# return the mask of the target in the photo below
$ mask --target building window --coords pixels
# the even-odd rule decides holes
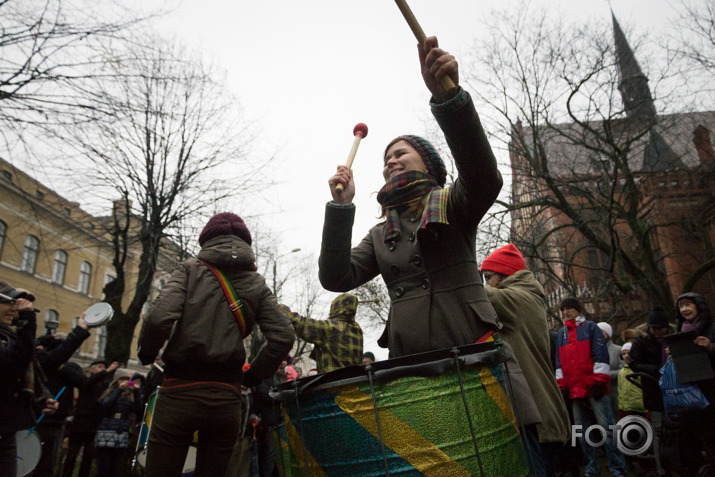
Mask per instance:
[[[64,284],[65,274],[67,262],[67,253],[62,250],[57,250],[55,253],[52,274],[52,282],[60,285]]]
[[[36,192],[36,196],[39,200],[43,200],[45,194],[41,191],[37,190]]]
[[[4,177],[8,180],[12,180],[12,173],[6,170],[3,170],[2,172]]]
[[[92,266],[89,262],[85,261],[81,264],[80,270],[80,274],[78,286],[78,291],[84,294],[88,294],[90,282]]]
[[[48,309],[45,313],[45,334],[53,334],[57,328],[59,324],[59,316],[57,311],[52,309]]]
[[[21,270],[30,273],[34,273],[40,244],[39,239],[31,235],[28,235],[25,240],[21,264]]]
[[[107,340],[107,329],[106,325],[102,326],[98,329],[97,338],[97,342],[96,356],[103,358],[105,355]]]
[[[7,228],[6,224],[2,221],[0,219],[0,256],[2,255],[3,245],[5,240]]]

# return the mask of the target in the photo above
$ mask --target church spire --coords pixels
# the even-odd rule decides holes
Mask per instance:
[[[612,17],[616,57],[620,79],[618,87],[628,117],[642,126],[648,127],[653,125],[656,121],[656,112],[653,100],[648,85],[648,78],[644,75],[626,38],[612,10]]]

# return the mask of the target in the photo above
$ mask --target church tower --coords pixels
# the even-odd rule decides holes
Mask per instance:
[[[652,126],[656,121],[656,111],[651,93],[648,86],[648,78],[644,75],[626,38],[612,11],[612,17],[615,45],[616,58],[620,79],[618,87],[628,118],[646,127]]]

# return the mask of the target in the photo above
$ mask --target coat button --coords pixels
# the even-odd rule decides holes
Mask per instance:
[[[422,260],[420,256],[418,255],[416,255],[413,259],[413,263],[418,266],[422,263]]]
[[[424,279],[422,283],[422,288],[426,290],[427,289],[428,289],[430,284],[429,279]]]
[[[410,234],[409,239],[410,242],[414,242],[415,240],[415,234],[414,232]]]
[[[394,263],[391,267],[391,270],[394,275],[399,275],[400,273],[400,268],[395,264]]]
[[[403,296],[404,294],[404,290],[402,287],[398,287],[397,289],[396,287],[395,293],[398,298]]]
[[[389,252],[390,251],[394,251],[396,247],[396,243],[394,241],[390,241],[388,245]]]

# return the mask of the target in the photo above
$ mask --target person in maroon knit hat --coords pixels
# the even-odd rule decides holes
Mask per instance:
[[[144,365],[153,363],[163,345],[164,376],[156,403],[149,432],[145,473],[146,477],[180,476],[194,431],[199,430],[195,474],[224,476],[238,435],[241,410],[241,386],[252,387],[274,374],[294,343],[295,335],[292,326],[282,312],[264,278],[256,272],[255,258],[251,245],[251,235],[243,220],[236,214],[226,212],[213,215],[199,235],[200,251],[197,258],[191,258],[179,265],[149,310],[141,333],[138,356]],[[267,341],[245,372],[246,352],[243,341],[251,332],[257,324]]]
[[[497,249],[482,262],[481,271],[486,284],[485,291],[503,326],[499,332],[500,337],[512,346],[518,362],[522,368],[542,418],[541,423],[526,426],[522,438],[532,458],[531,475],[553,475],[553,456],[568,439],[569,429],[568,412],[551,366],[549,333],[544,290],[531,271],[527,270],[524,258],[512,243]]]
[[[228,212],[222,212],[214,215],[207,223],[200,234],[198,240],[202,248],[207,241],[215,237],[223,235],[227,236],[232,235],[239,237],[250,246],[252,243],[252,238],[250,233],[242,218],[234,213]]]

